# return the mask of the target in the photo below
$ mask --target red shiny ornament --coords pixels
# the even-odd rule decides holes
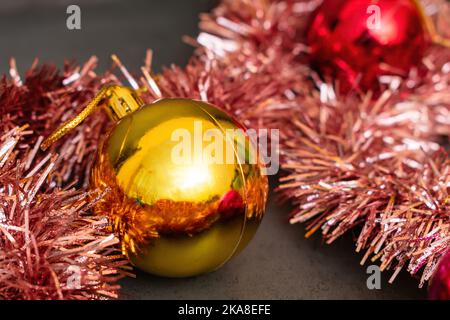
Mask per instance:
[[[378,77],[382,75],[393,75],[406,76],[411,68],[419,64],[429,43],[427,33],[423,24],[420,12],[413,0],[324,0],[312,15],[311,22],[306,35],[306,40],[311,50],[311,65],[323,75],[339,80],[341,91],[346,92],[353,88],[377,91],[380,87]]]
[[[431,280],[428,295],[429,299],[434,300],[450,300],[450,249],[442,258],[439,263],[437,268]]]

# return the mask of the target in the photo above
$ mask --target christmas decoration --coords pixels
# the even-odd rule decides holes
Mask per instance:
[[[385,0],[336,0],[325,0],[312,15],[306,36],[306,42],[310,47],[311,65],[329,79],[336,79],[339,83],[343,92],[347,92],[351,89],[378,90],[380,77],[384,75],[397,75],[406,77],[413,68],[417,71],[422,58],[430,40],[420,14],[419,9],[412,0],[401,0],[397,1]]]
[[[99,93],[79,116],[63,125],[42,144],[44,149],[77,125],[103,102],[114,120],[120,120],[99,149],[92,175],[93,188],[107,193],[95,206],[95,212],[102,215],[108,214],[122,241],[122,249],[136,266],[145,271],[162,276],[179,277],[191,276],[215,270],[240,251],[252,237],[262,217],[267,197],[268,184],[255,146],[245,134],[243,127],[224,112],[205,102],[186,99],[164,99],[145,106],[134,90],[117,86],[109,86],[102,89]]]
[[[280,198],[294,204],[290,223],[309,221],[307,237],[320,230],[328,244],[352,229],[358,232],[356,239],[357,251],[365,251],[361,262],[379,262],[382,269],[393,269],[392,282],[403,268],[413,275],[421,274],[420,287],[435,274],[429,293],[443,292],[439,262],[450,245],[449,189],[450,167],[448,152],[442,149],[450,135],[450,53],[447,49],[450,5],[442,0],[424,0],[417,11],[401,0],[405,8],[393,26],[405,26],[420,13],[421,28],[413,27],[414,34],[400,32],[403,39],[422,39],[419,28],[424,32],[426,50],[422,50],[422,40],[416,42],[420,57],[401,68],[377,75],[380,85],[367,82],[370,90],[365,90],[360,74],[346,89],[356,89],[356,94],[344,95],[346,76],[313,71],[305,57],[313,57],[306,38],[320,1],[261,0],[249,1],[224,0],[213,12],[201,16],[201,32],[196,39],[185,39],[199,47],[185,68],[171,66],[155,77],[150,73],[151,53],[147,55],[141,74],[137,82],[118,60],[114,59],[133,88],[143,87],[139,94],[146,105],[163,98],[188,98],[214,105],[235,117],[248,128],[280,128],[282,176],[278,191]],[[98,206],[104,214],[118,194],[114,184],[100,182],[115,176],[111,171],[97,170],[109,153],[108,145],[99,143],[107,137],[108,120],[104,113],[97,112],[52,145],[49,154],[38,151],[43,138],[59,125],[75,117],[105,84],[121,84],[113,74],[94,74],[95,58],[80,67],[66,66],[62,74],[48,67],[39,69],[34,65],[23,82],[12,60],[9,80],[2,80],[0,87],[0,172],[0,191],[0,207],[0,271],[8,270],[9,278],[0,277],[0,291],[4,298],[85,298],[114,297],[117,293],[116,279],[127,273],[122,260],[110,251],[114,241],[103,226],[85,238],[104,219],[84,213]],[[36,266],[67,261],[64,255],[53,255],[51,260],[33,253],[35,242],[25,241],[24,254],[17,251],[10,257],[2,256],[20,237],[22,230],[30,230],[30,236],[49,229],[48,238],[34,237],[39,248],[43,246],[57,253],[63,240],[74,254],[71,258],[80,269],[67,267],[43,274],[42,281],[10,266],[24,266],[24,257]],[[147,258],[152,255],[150,243],[155,239],[165,241],[169,234],[156,229],[146,246],[140,242],[142,214],[132,220],[113,220],[126,248],[149,249]],[[233,220],[233,212],[240,211],[245,195],[234,189],[221,193],[214,217],[225,223]],[[72,269],[84,270],[96,279],[92,287],[82,276],[77,291],[69,290],[66,284]],[[90,171],[93,171],[100,190],[88,191]],[[31,199],[30,206],[23,207],[19,200],[25,198],[20,193]],[[135,208],[143,205],[141,197],[129,205]],[[167,227],[166,221],[158,220],[152,227]],[[190,224],[194,240],[198,236],[195,224]],[[93,157],[99,147],[99,156],[93,170]],[[408,43],[405,55],[408,59],[412,45]],[[175,230],[183,224],[169,224]],[[51,232],[56,225],[60,233]],[[36,291],[36,283],[44,290]],[[60,219],[51,220],[53,213]],[[133,250],[127,250],[133,260]]]
[[[450,251],[448,251],[441,259],[436,269],[431,280],[429,290],[429,299],[436,300],[450,300]]]

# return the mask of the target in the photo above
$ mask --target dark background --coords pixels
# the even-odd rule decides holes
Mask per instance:
[[[87,0],[77,1],[55,0],[0,0],[0,73],[8,72],[8,59],[13,56],[17,59],[18,68],[22,73],[28,68],[35,57],[61,66],[65,58],[74,59],[81,63],[94,54],[100,58],[99,70],[104,70],[110,63],[109,56],[115,52],[132,72],[141,65],[147,48],[154,49],[154,67],[157,72],[162,65],[174,63],[184,65],[193,49],[181,42],[182,35],[197,35],[198,14],[212,8],[216,2],[208,0],[122,0]],[[168,279],[155,277],[138,272],[136,279],[123,280],[122,298],[127,299],[351,299],[391,299],[424,298],[426,291],[417,289],[418,280],[412,278],[403,271],[392,286],[387,283],[390,273],[383,273],[382,290],[368,290],[366,286],[366,267],[358,265],[362,255],[354,253],[353,235],[349,234],[330,246],[323,244],[319,234],[308,240],[304,239],[303,225],[289,225],[287,221],[289,207],[277,205],[272,194],[262,225],[255,238],[243,253],[214,273],[187,279]],[[69,31],[66,27],[66,9],[69,4],[79,4],[82,12],[82,30]],[[276,185],[276,181],[272,178],[271,185]]]

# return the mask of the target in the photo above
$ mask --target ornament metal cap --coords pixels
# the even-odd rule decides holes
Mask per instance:
[[[57,129],[42,143],[41,148],[44,151],[48,149],[51,145],[77,126],[82,122],[99,107],[104,106],[107,113],[112,120],[117,121],[140,108],[144,104],[137,94],[135,90],[124,86],[114,85],[110,85],[102,88],[87,106],[74,118],[64,123]]]

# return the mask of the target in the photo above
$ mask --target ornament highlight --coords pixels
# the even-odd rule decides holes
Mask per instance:
[[[267,197],[268,183],[256,147],[244,131],[244,127],[231,117],[210,104],[188,99],[163,99],[145,106],[134,90],[123,87],[114,86],[103,89],[77,118],[66,123],[43,143],[45,148],[78,124],[102,103],[112,118],[118,121],[99,148],[96,160],[92,170],[92,187],[106,194],[95,206],[94,211],[99,214],[107,214],[111,219],[114,230],[120,235],[122,250],[136,267],[153,274],[171,277],[183,277],[196,275],[217,269],[242,250],[253,236],[262,218]]]
[[[411,0],[324,0],[312,15],[311,22],[306,34],[306,41],[310,48],[311,65],[323,75],[338,80],[342,91],[347,92],[352,89],[370,90],[379,91],[379,77],[385,75],[393,75],[405,77],[413,67],[418,67],[432,36],[427,30],[427,23],[418,4]]]

